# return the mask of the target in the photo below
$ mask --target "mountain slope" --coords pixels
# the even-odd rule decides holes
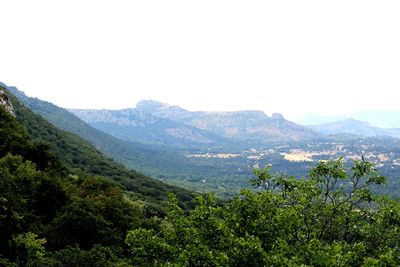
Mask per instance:
[[[133,194],[150,202],[156,202],[165,201],[167,192],[172,191],[176,193],[179,197],[187,201],[192,198],[190,192],[180,188],[168,185],[160,181],[150,178],[135,171],[129,171],[121,165],[106,157],[88,143],[79,137],[71,133],[63,131],[55,127],[40,116],[34,113],[24,106],[16,97],[9,93],[4,87],[3,89],[7,94],[14,108],[17,120],[23,125],[35,141],[44,142],[51,145],[51,151],[61,159],[62,163],[72,171],[81,176],[94,175],[105,176],[119,183]]]
[[[208,185],[202,182],[203,179],[212,180],[218,180],[230,173],[242,167],[244,163],[233,162],[217,162],[204,158],[196,158],[186,157],[189,152],[173,149],[167,146],[151,145],[145,145],[121,140],[92,127],[71,113],[51,103],[34,98],[28,97],[22,92],[12,87],[8,88],[27,106],[35,112],[39,114],[55,125],[67,131],[78,135],[92,144],[95,148],[128,167],[170,183],[180,185],[202,191],[215,190]],[[223,186],[220,182],[219,187]]]
[[[15,95],[23,104],[36,113],[40,115],[57,127],[63,130],[76,134],[92,144],[97,149],[120,162],[128,165],[133,168],[141,166],[146,162],[150,161],[154,156],[155,147],[147,147],[137,143],[129,142],[125,142],[106,133],[92,127],[72,113],[49,102],[27,96],[21,91],[14,87],[7,87],[7,89]]]
[[[143,143],[150,144],[168,145],[178,147],[208,147],[217,144],[229,143],[230,142],[219,136],[183,123],[157,117],[136,109],[110,110],[90,110],[70,109],[70,111],[95,128],[113,135],[121,139],[135,142],[139,141]]]
[[[129,231],[142,227],[150,227],[159,223],[154,216],[165,217],[165,196],[168,191],[175,191],[180,199],[186,192],[174,187],[170,187],[134,172],[130,172],[99,155],[83,141],[53,127],[25,108],[11,95],[0,87],[0,266],[127,266],[128,258],[124,241]],[[111,182],[109,178],[116,180],[118,174],[126,177],[119,183]],[[46,140],[54,144],[51,148],[42,142]],[[129,187],[131,191],[122,190],[121,183]],[[188,198],[183,206],[186,210],[190,204]],[[61,145],[54,143],[55,139],[65,143]],[[35,136],[36,142],[28,132]],[[97,169],[92,168],[98,163]]]

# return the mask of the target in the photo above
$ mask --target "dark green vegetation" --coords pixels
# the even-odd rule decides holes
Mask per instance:
[[[317,164],[309,173],[309,179],[297,179],[283,175],[270,174],[269,167],[264,169],[254,168],[255,179],[250,182],[260,190],[244,190],[238,195],[223,204],[217,202],[212,194],[197,198],[198,205],[192,210],[183,209],[175,196],[171,193],[165,215],[158,213],[105,178],[84,175],[85,169],[78,171],[82,176],[73,175],[69,166],[64,166],[64,162],[70,162],[57,157],[46,145],[32,141],[24,127],[0,106],[0,266],[7,266],[234,266],[398,266],[400,262],[399,238],[400,224],[400,203],[371,193],[370,186],[383,184],[384,178],[373,169],[373,165],[365,161],[356,161],[351,169],[347,171],[341,160]],[[16,107],[17,117],[19,113],[20,107]]]
[[[162,183],[133,171],[128,171],[122,166],[105,157],[87,143],[75,135],[59,130],[26,108],[10,94],[1,94],[0,117],[0,266],[113,266],[118,262],[123,263],[125,257],[124,242],[127,231],[141,226],[148,227],[154,223],[153,216],[163,216],[168,192],[175,192],[182,200],[183,207],[191,205],[192,194],[185,190]]]
[[[340,160],[319,163],[309,171],[307,179],[296,179],[290,176],[270,173],[270,167],[253,169],[254,178],[251,182],[257,190],[242,190],[240,194],[222,203],[216,200],[213,194],[197,198],[197,205],[191,209],[183,201],[191,198],[189,192],[170,187],[134,172],[129,172],[119,165],[107,159],[80,138],[57,129],[10,97],[14,105],[15,117],[5,110],[4,106],[0,104],[0,266],[357,266],[398,266],[400,262],[400,202],[372,194],[370,186],[381,186],[385,179],[377,173],[372,164],[364,160],[355,161],[349,170]],[[168,190],[174,191],[166,202],[163,197]]]
[[[212,195],[198,198],[199,205],[193,210],[186,212],[180,208],[175,198],[171,195],[169,212],[158,228],[133,230],[129,232],[125,241],[131,254],[131,263],[138,265],[176,264],[180,266],[398,266],[400,262],[400,240],[398,236],[400,228],[400,203],[374,196],[368,188],[373,184],[378,185],[384,182],[384,178],[375,172],[371,164],[362,160],[356,162],[348,172],[340,160],[317,164],[309,173],[310,178],[306,180],[271,174],[269,168],[253,170],[256,177],[252,182],[261,188],[258,192],[245,190],[224,205],[218,205]],[[346,182],[351,187],[343,187]]]
[[[186,201],[192,198],[189,192],[180,188],[171,186],[150,178],[132,170],[128,170],[121,165],[106,157],[87,142],[74,134],[63,131],[55,127],[40,116],[32,112],[18,101],[12,94],[8,94],[10,99],[13,104],[17,121],[23,125],[31,137],[35,141],[41,146],[46,147],[48,144],[51,152],[61,160],[63,165],[75,174],[81,176],[96,175],[105,176],[117,182],[130,192],[138,197],[142,198],[151,202],[166,200],[166,192],[174,191]],[[65,118],[66,122],[69,119]]]

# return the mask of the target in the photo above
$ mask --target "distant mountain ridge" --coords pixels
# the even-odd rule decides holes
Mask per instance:
[[[213,145],[230,143],[231,141],[215,134],[183,123],[178,121],[173,121],[166,118],[158,117],[138,109],[130,108],[132,109],[114,110],[92,110],[70,109],[71,112],[95,128],[113,135],[121,139],[129,141],[151,144],[156,144],[169,145],[173,144],[178,147],[185,146],[192,146],[193,144],[202,145]]]
[[[367,137],[371,137],[388,136],[400,138],[400,129],[384,129],[372,126],[370,123],[357,120],[350,118],[345,119],[333,122],[330,122],[322,124],[313,125],[309,125],[310,128],[322,134],[328,135],[343,134],[350,134],[362,136]]]
[[[193,112],[171,105],[152,100],[139,101],[135,109],[113,110],[87,110],[71,109],[70,111],[94,127],[120,138],[146,142],[164,142],[170,145],[178,144],[184,140],[191,143],[206,144],[219,144],[241,142],[257,144],[264,144],[270,142],[280,142],[304,140],[318,138],[319,134],[305,127],[286,120],[281,114],[275,114],[271,117],[267,116],[264,112],[255,110],[226,112],[211,112],[199,111]]]
[[[285,119],[281,114],[275,113],[271,117],[267,116],[264,112],[257,110],[234,111],[228,112],[213,112],[201,111],[193,112],[185,110],[177,106],[172,106],[161,103],[157,104],[154,100],[149,101],[147,100],[138,102],[136,109],[146,111],[157,117],[167,118],[174,121],[179,121],[195,127],[221,135],[225,137],[245,141],[254,141],[264,143],[271,141],[295,141],[307,139],[312,139],[318,137],[318,134],[305,127],[296,124]]]
[[[364,111],[356,112],[353,113],[343,114],[332,116],[323,116],[316,114],[310,113],[305,115],[305,116],[296,122],[307,126],[311,125],[322,124],[331,122],[335,122],[347,119],[352,118],[356,120],[367,122],[371,124],[372,126],[387,129],[396,128],[400,128],[400,111],[380,110],[368,110]]]

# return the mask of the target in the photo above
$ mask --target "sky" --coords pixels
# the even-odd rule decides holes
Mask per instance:
[[[279,112],[292,121],[311,111],[325,116],[369,109],[400,110],[400,1],[337,0],[333,1],[285,1],[221,1],[217,0],[147,1],[118,0],[110,1],[5,0],[0,2],[0,81],[17,87],[28,95],[52,102],[64,108],[101,108],[116,109],[132,107],[141,99],[153,99],[181,106],[189,110],[232,110],[259,109],[269,114]]]

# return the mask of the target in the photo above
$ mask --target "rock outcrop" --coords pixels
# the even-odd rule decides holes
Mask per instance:
[[[8,112],[15,117],[15,114],[14,109],[11,102],[10,101],[5,91],[1,88],[0,89],[0,105],[4,107],[7,112]]]

